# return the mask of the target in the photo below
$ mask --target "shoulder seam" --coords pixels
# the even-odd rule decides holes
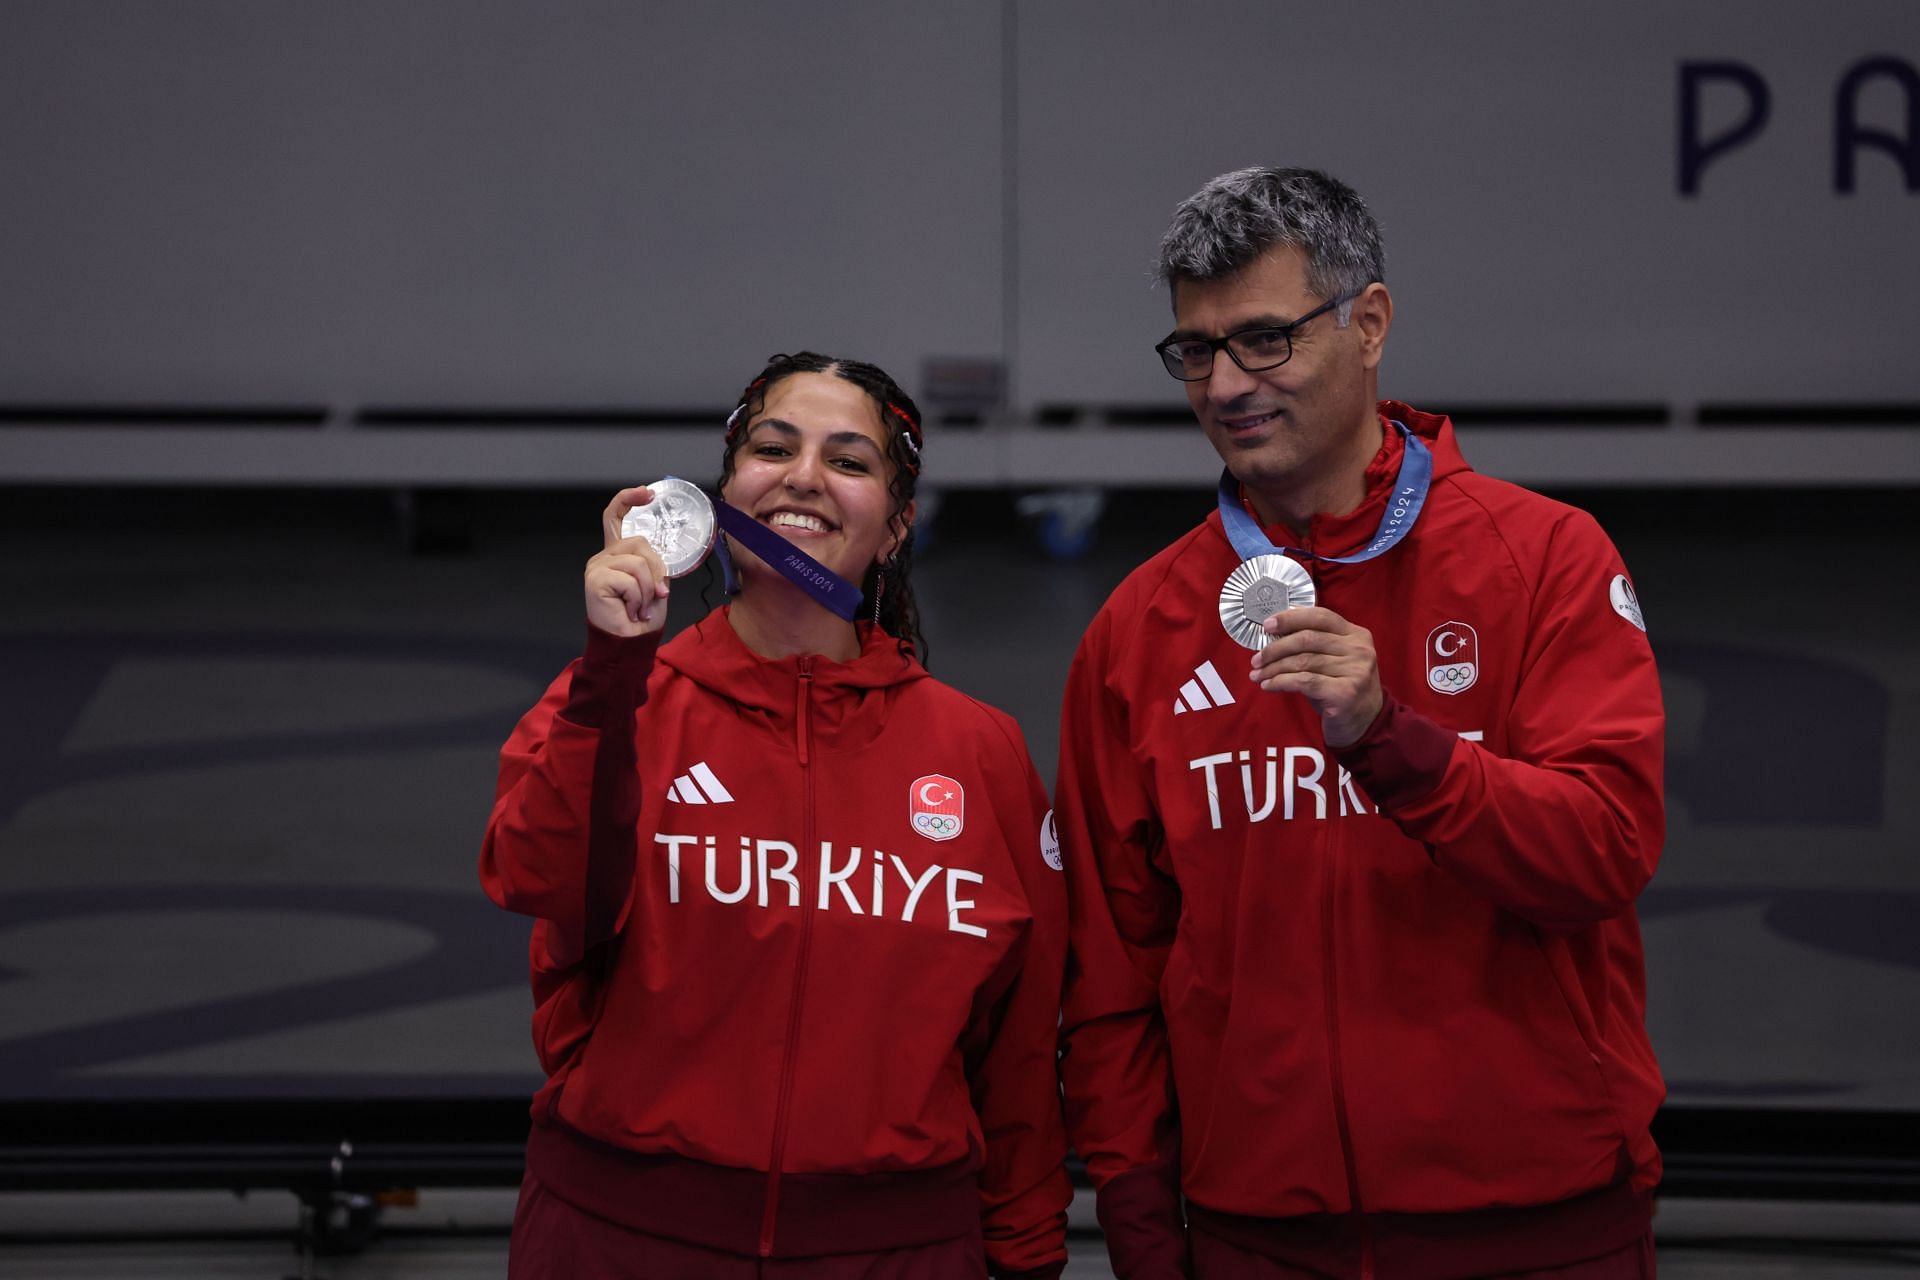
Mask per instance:
[[[1479,497],[1457,483],[1452,483],[1451,487],[1464,499],[1481,512],[1507,556],[1510,563],[1526,587],[1530,605],[1538,593],[1540,584],[1527,572],[1511,543],[1499,519]],[[1555,520],[1556,529],[1561,521]]]
[[[1024,732],[1020,730],[1017,719],[1004,710],[956,689],[957,693],[980,712],[1006,742],[1015,759],[1030,766],[1031,757],[1024,744]],[[1009,725],[1014,729],[1009,733]]]

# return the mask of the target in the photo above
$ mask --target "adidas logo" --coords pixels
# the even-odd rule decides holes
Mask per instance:
[[[1195,678],[1184,683],[1174,705],[1174,715],[1233,704],[1235,699],[1220,677],[1211,660],[1203,663],[1195,669]]]
[[[691,804],[721,804],[733,802],[734,798],[704,761],[695,764],[684,774],[677,777],[668,792],[668,800]]]

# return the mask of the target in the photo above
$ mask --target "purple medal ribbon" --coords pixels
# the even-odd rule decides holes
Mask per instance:
[[[713,499],[716,519],[721,528],[822,606],[846,620],[855,620],[863,595],[859,587],[826,568],[797,547],[721,499]],[[738,593],[739,581],[724,539],[716,545],[722,566],[724,590],[730,595]]]

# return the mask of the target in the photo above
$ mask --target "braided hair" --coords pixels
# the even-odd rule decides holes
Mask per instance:
[[[744,428],[762,408],[774,385],[797,373],[825,373],[857,385],[873,399],[887,432],[886,453],[893,466],[888,485],[893,504],[889,520],[900,519],[916,495],[923,435],[920,411],[903,389],[884,371],[873,364],[804,351],[792,354],[776,354],[742,392],[728,422],[727,442],[719,484],[723,490],[734,474],[736,446],[744,439]],[[913,541],[911,528],[885,564],[868,566],[859,585],[877,626],[896,639],[901,655],[925,662],[927,651],[911,581]]]

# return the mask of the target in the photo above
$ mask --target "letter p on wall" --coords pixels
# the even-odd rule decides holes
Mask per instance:
[[[1911,62],[1888,54],[1861,58],[1843,71],[1833,93],[1831,174],[1834,193],[1851,196],[1857,189],[1857,157],[1864,149],[1882,152],[1896,164],[1904,192],[1920,194],[1920,73]],[[1679,63],[1676,156],[1678,190],[1682,196],[1697,197],[1705,170],[1718,159],[1752,141],[1768,126],[1773,98],[1766,78],[1750,64],[1729,60],[1692,60]],[[1864,96],[1874,94],[1874,106],[1885,117],[1887,104],[1897,98],[1897,129],[1862,122]],[[1706,136],[1706,116],[1710,98],[1723,108],[1734,105],[1733,121]]]
[[[1766,80],[1752,67],[1736,61],[1683,61],[1679,68],[1679,130],[1677,144],[1678,183],[1681,194],[1691,197],[1698,194],[1701,175],[1711,160],[1746,143],[1764,129],[1770,113],[1771,95]],[[1745,98],[1744,110],[1735,124],[1710,139],[1701,137],[1704,86],[1714,80],[1735,87]]]

